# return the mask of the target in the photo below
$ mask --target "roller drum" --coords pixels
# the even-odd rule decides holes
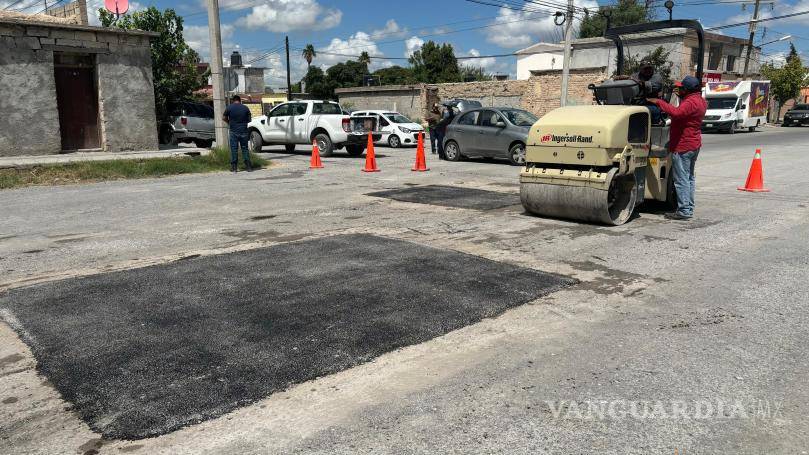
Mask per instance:
[[[531,182],[521,182],[520,191],[522,205],[529,212],[537,215],[558,218],[563,218],[601,223],[609,225],[622,225],[630,218],[636,204],[638,193],[634,175],[630,174],[616,177],[617,169],[613,169],[608,174],[605,186],[608,190],[595,187]]]

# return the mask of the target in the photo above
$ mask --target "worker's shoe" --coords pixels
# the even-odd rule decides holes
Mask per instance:
[[[235,173],[238,172],[237,164],[233,163],[231,165],[231,172]]]
[[[683,215],[677,212],[673,212],[669,213],[664,214],[665,219],[686,221],[692,219],[690,218],[692,217]]]
[[[252,164],[251,161],[246,161],[245,164],[246,169],[248,172],[252,172],[253,170]]]

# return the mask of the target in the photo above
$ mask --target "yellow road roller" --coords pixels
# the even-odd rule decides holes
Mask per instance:
[[[653,125],[645,99],[654,95],[644,92],[644,86],[631,79],[615,78],[590,87],[598,104],[561,107],[546,114],[532,126],[527,140],[525,165],[520,174],[520,191],[522,204],[527,211],[536,215],[616,225],[620,225],[629,220],[636,207],[645,200],[655,200],[675,205],[673,183],[670,177],[671,159],[668,153],[669,127],[664,123]],[[617,47],[617,74],[622,74],[624,63],[622,35],[675,28],[695,30],[698,40],[696,76],[701,80],[704,49],[704,32],[699,22],[692,20],[670,20],[608,29],[604,36],[613,40]]]

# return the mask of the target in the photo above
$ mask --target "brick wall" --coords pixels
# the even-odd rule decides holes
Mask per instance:
[[[48,8],[46,14],[55,17],[68,19],[77,24],[88,25],[88,12],[86,2],[86,0],[78,0],[67,4],[63,4],[51,7]]]
[[[425,119],[430,106],[441,101],[457,98],[480,101],[484,107],[518,107],[532,112],[540,116],[560,106],[561,78],[561,70],[536,72],[527,80],[486,81],[462,83],[424,84],[409,86],[360,87],[336,90],[340,101],[354,109],[396,109],[405,115],[414,119]],[[607,78],[605,67],[571,70],[568,88],[568,105],[592,104],[592,92],[586,87],[590,84],[599,82]]]

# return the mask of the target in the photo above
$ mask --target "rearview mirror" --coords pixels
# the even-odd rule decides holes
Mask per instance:
[[[746,104],[742,104],[739,109],[740,110],[746,109],[747,105],[746,107]]]
[[[506,125],[503,121],[499,121],[495,123],[495,126],[499,128],[505,128],[506,126]]]

